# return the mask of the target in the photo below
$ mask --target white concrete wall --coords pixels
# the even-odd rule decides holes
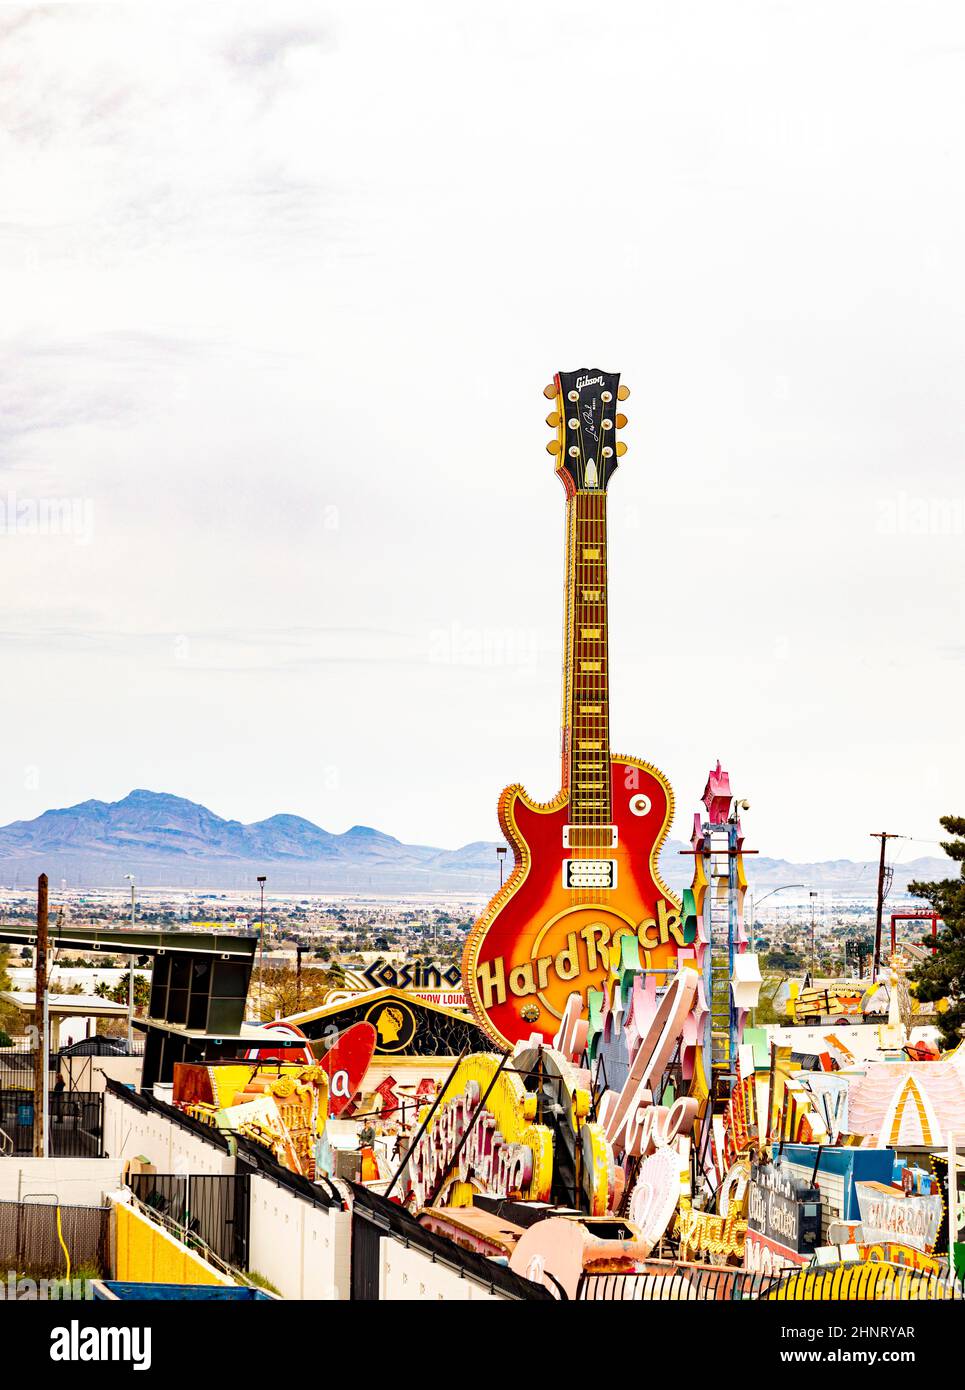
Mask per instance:
[[[104,1151],[123,1166],[124,1160],[142,1155],[150,1161],[158,1173],[228,1174],[235,1172],[235,1160],[233,1155],[206,1141],[161,1115],[142,1111],[108,1092],[104,1096]]]
[[[0,1200],[21,1200],[28,1195],[49,1194],[65,1205],[102,1205],[105,1194],[119,1187],[120,1163],[115,1159],[91,1158],[52,1158],[14,1157],[0,1159]]]
[[[138,1087],[141,1075],[143,1056],[130,1056],[105,1056],[75,1057],[62,1060],[60,1069],[67,1087],[85,1091],[100,1092],[105,1089],[107,1077],[125,1085]]]
[[[252,1174],[249,1240],[249,1268],[267,1278],[287,1298],[311,1300],[348,1300],[350,1289],[350,1214],[318,1208],[259,1174]],[[236,1158],[213,1146],[163,1116],[138,1109],[108,1092],[104,1104],[104,1146],[119,1170],[126,1159],[144,1155],[159,1173],[235,1173]]]
[[[388,1301],[481,1301],[508,1301],[504,1295],[496,1293],[440,1263],[434,1263],[428,1255],[387,1235],[381,1242],[380,1299]]]
[[[311,1300],[348,1300],[350,1292],[350,1245],[351,1223],[349,1213],[318,1208],[263,1176],[252,1174],[249,1243],[249,1269],[264,1276],[287,1298]]]

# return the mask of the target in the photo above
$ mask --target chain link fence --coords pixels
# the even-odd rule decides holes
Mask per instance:
[[[103,1276],[109,1272],[110,1207],[60,1206],[60,1236],[57,1225],[58,1205],[28,1199],[21,1202],[0,1201],[0,1276],[5,1277],[10,1273],[35,1279],[61,1277],[66,1274],[67,1263],[61,1239],[69,1252],[72,1269],[92,1266]]]

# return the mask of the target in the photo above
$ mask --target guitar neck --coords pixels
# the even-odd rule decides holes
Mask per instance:
[[[563,778],[570,795],[569,823],[580,825],[608,825],[611,820],[608,670],[606,494],[601,491],[576,491],[567,499],[566,618],[563,711]]]

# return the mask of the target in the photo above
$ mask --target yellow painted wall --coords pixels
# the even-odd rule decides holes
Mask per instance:
[[[114,1207],[116,1223],[116,1279],[123,1282],[182,1284],[228,1284],[232,1282],[135,1209],[125,1204],[118,1204]]]

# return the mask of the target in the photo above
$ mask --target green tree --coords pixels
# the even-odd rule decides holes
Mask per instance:
[[[99,997],[118,1003],[128,1004],[129,979],[125,976],[110,987],[106,982],[102,982],[95,987],[95,994]],[[150,982],[141,975],[135,974],[134,981],[134,1004],[136,1013],[146,1009],[150,1001],[151,989]]]
[[[804,964],[803,957],[791,947],[783,946],[774,948],[765,954],[763,962],[766,968],[787,972],[793,972],[802,969]]]
[[[954,838],[940,843],[947,855],[962,866],[958,877],[932,882],[916,881],[909,883],[909,893],[928,902],[933,911],[939,914],[944,924],[937,937],[935,954],[927,957],[910,976],[917,998],[929,1003],[948,999],[948,1009],[937,1016],[943,1043],[949,1047],[956,1046],[961,1040],[965,1016],[965,816],[942,816],[939,823]],[[923,944],[931,946],[931,936],[923,939]]]
[[[788,978],[785,974],[779,975],[765,975],[762,981],[757,1007],[752,1014],[754,1026],[777,1025],[786,1026],[789,1022],[788,1016],[776,1004],[776,996],[782,983]]]
[[[15,1005],[0,1001],[0,1032],[8,1041],[0,1044],[6,1046],[10,1045],[9,1032],[18,1030],[18,1022],[19,1015]],[[12,982],[7,969],[9,961],[9,949],[5,947],[0,947],[0,991],[10,991],[12,987]]]
[[[249,990],[250,1008],[260,1021],[266,1022],[279,1018],[285,1018],[297,1012],[321,1005],[330,986],[329,978],[332,972],[313,969],[302,972],[301,983],[299,987],[296,971],[286,966],[266,966],[263,973],[259,970],[253,974]]]

